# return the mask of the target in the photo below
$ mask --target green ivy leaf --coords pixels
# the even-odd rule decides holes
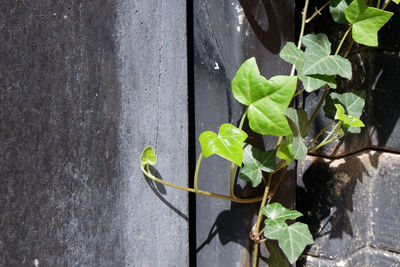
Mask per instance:
[[[289,135],[291,131],[284,115],[284,113],[290,102],[296,88],[297,82],[297,77],[283,76],[278,76],[272,77],[269,81],[260,75],[256,62],[254,58],[250,58],[243,63],[232,82],[232,89],[234,97],[241,103],[248,106],[248,115],[249,125],[252,130],[258,133],[279,136]]]
[[[297,73],[300,80],[302,81],[304,88],[307,92],[311,92],[317,90],[323,85],[328,84],[330,88],[336,89],[336,82],[335,77],[326,75],[304,75],[303,71],[304,63],[304,52],[296,47],[295,43],[288,42],[280,52],[280,57],[286,61],[296,66]]]
[[[299,217],[303,216],[303,214],[295,210],[290,210],[284,207],[279,203],[272,203],[261,208],[261,210],[262,214],[268,218],[265,222],[267,223],[267,222],[272,220],[278,223],[278,224],[282,224],[287,220],[294,220]]]
[[[352,29],[352,36],[354,40],[358,43],[363,44],[369,46],[378,46],[378,37],[377,32],[383,25],[387,23],[393,14],[392,12],[385,11],[377,8],[369,7],[365,4],[364,0],[354,0],[348,7],[345,11],[345,15],[348,21],[353,24]]]
[[[400,0],[391,0],[397,4],[399,4]]]
[[[269,220],[271,221],[266,221],[265,226],[264,236],[269,239],[278,240],[278,244],[281,249],[285,254],[289,262],[292,264],[295,262],[304,250],[307,245],[311,245],[314,242],[311,234],[306,224],[299,222],[297,222],[289,226],[286,223],[280,224],[275,221]]]
[[[329,6],[330,12],[334,21],[338,23],[344,24],[348,22],[345,16],[345,10],[352,1],[353,0],[332,0]]]
[[[295,136],[297,137],[293,137],[293,139],[292,152],[295,159],[299,160],[303,160],[306,158],[308,150],[301,137],[299,136]]]
[[[287,118],[290,127],[294,136],[300,136],[304,138],[307,136],[310,128],[310,123],[307,116],[306,112],[301,108],[297,110],[293,108],[288,108],[285,113],[285,115]]]
[[[272,172],[276,167],[276,154],[274,150],[266,151],[262,151],[254,147],[249,144],[245,144],[243,154],[243,160],[244,166],[241,170],[238,177],[246,181],[251,182],[252,186],[254,187],[258,186],[261,182],[262,178],[262,171],[268,172]]]
[[[330,93],[326,99],[325,104],[323,109],[324,109],[326,116],[331,117],[329,118],[334,118],[336,113],[336,108],[334,104],[341,104],[345,109],[347,114],[354,117],[358,119],[361,117],[362,113],[365,103],[365,92],[360,90],[361,91],[357,91],[340,94],[336,93]],[[360,133],[361,129],[358,127],[348,127],[350,128],[345,128],[346,132],[353,133]]]
[[[277,246],[273,243],[271,241],[267,241],[266,244],[269,252],[268,265],[270,267],[290,267],[290,265],[288,261]]]
[[[363,127],[365,126],[363,122],[357,118],[353,116],[347,115],[345,114],[345,110],[343,106],[339,104],[334,104],[337,110],[335,115],[335,119],[342,121],[343,125],[346,127]]]
[[[313,243],[313,239],[307,225],[302,223],[298,222],[289,226],[285,221],[288,220],[293,220],[303,215],[295,210],[290,210],[285,208],[279,203],[273,203],[262,208],[261,211],[267,218],[265,221],[265,227],[264,236],[269,239],[278,240],[279,246],[285,254],[290,263],[294,263],[304,250],[305,247]]]
[[[333,75],[338,75],[344,78],[351,79],[352,75],[352,69],[350,61],[338,55],[330,55],[331,51],[331,44],[325,34],[308,34],[302,38],[302,42],[306,47],[304,54],[304,64],[303,73],[306,75],[314,74]]]
[[[152,146],[147,146],[142,152],[140,158],[142,166],[147,165],[145,164],[155,165],[157,161],[157,158],[154,150]]]
[[[286,137],[285,138],[285,139],[280,145],[277,151],[277,157],[281,159],[286,160],[287,164],[290,164],[293,159],[294,159],[293,150],[293,136],[291,135]]]
[[[220,126],[218,135],[211,131],[206,131],[201,134],[199,138],[200,143],[203,154],[206,158],[213,154],[217,154],[235,163],[239,166],[243,165],[242,164],[243,149],[242,145],[244,141],[247,137],[246,133],[240,129],[230,124],[224,124]]]

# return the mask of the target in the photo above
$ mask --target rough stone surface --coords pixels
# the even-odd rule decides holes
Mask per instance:
[[[0,266],[188,266],[187,193],[155,185],[145,179],[139,168],[139,156],[145,145],[154,145],[160,160],[156,167],[161,176],[184,186],[188,178],[187,128],[186,2],[182,0],[172,1],[113,1],[5,1],[0,4],[0,38],[2,47],[0,51],[0,127]]]
[[[231,82],[237,70],[244,60],[251,57],[256,57],[261,73],[268,78],[275,75],[289,74],[290,66],[279,58],[278,54],[285,42],[294,38],[294,1],[220,1],[198,0],[194,2],[194,63],[195,101],[197,156],[201,151],[197,139],[200,134],[206,130],[218,131],[219,126],[223,123],[237,124],[243,112],[243,106],[233,98],[231,91]],[[255,216],[259,208],[259,204],[237,204],[198,195],[196,199],[197,257],[197,266],[247,266],[251,257],[249,253],[249,240],[248,235],[253,224]],[[200,171],[199,188],[223,194],[229,194],[229,182],[230,162],[216,156],[212,156],[203,161]],[[262,138],[252,133],[249,141],[261,147],[271,148],[276,144],[277,138]],[[253,196],[261,193],[260,188],[253,190],[239,181],[235,193],[240,196]],[[293,207],[294,190],[285,196]],[[284,187],[293,189],[294,171],[291,176],[292,185]]]
[[[309,225],[316,242],[306,250],[305,255],[312,256],[303,260],[306,266],[348,266],[359,261],[355,266],[395,266],[399,263],[400,245],[398,241],[400,237],[400,213],[398,208],[400,204],[400,168],[398,164],[400,158],[398,154],[369,151],[356,154],[332,161],[315,157],[309,157],[298,165],[297,190],[297,209],[306,215],[302,220]]]

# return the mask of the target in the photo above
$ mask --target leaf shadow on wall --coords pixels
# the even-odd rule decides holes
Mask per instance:
[[[279,1],[265,0],[253,1],[239,0],[241,6],[242,6],[244,13],[251,28],[254,32],[257,38],[267,50],[274,54],[278,54],[280,51],[282,39],[286,40],[290,39],[293,31],[291,28],[280,29],[283,27],[289,27],[293,25],[292,23],[287,21],[284,23],[283,19],[291,18],[293,14],[287,14],[292,8],[288,6],[287,1]],[[280,35],[284,33],[284,37]]]
[[[297,209],[305,215],[298,219],[309,225],[310,231],[317,244],[319,238],[337,239],[338,238],[342,239],[344,233],[351,237],[354,235],[349,214],[353,212],[353,197],[357,182],[363,182],[363,176],[370,176],[359,157],[345,157],[340,164],[336,166],[332,166],[329,161],[321,159],[317,159],[306,168],[301,180],[297,182],[298,184],[296,193],[297,203]],[[309,246],[304,252],[305,255],[310,250]]]

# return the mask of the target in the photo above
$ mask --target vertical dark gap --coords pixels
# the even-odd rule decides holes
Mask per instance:
[[[188,179],[190,188],[194,186],[192,177],[194,177],[196,157],[196,147],[195,118],[195,107],[194,76],[194,49],[193,42],[194,44],[193,29],[193,1],[187,1],[186,11],[187,17],[186,25],[187,29],[187,55],[188,99],[188,149],[189,175]],[[188,193],[189,195],[189,260],[189,267],[197,267],[196,246],[196,198],[195,194]]]

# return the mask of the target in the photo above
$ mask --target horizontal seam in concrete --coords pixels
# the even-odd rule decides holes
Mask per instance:
[[[348,153],[339,155],[337,156],[331,156],[318,154],[312,153],[308,153],[309,156],[319,157],[322,158],[335,160],[336,159],[340,159],[349,156],[357,154],[368,151],[374,151],[388,153],[400,155],[400,151],[396,150],[393,149],[393,150],[371,146],[365,148]]]
[[[353,251],[345,256],[344,258],[337,259],[324,256],[315,255],[307,254],[303,254],[302,256],[303,258],[310,257],[324,260],[329,261],[347,260],[356,254],[363,250],[372,250],[378,253],[388,253],[395,257],[400,257],[400,252],[381,248],[372,246],[365,246],[358,248]]]

